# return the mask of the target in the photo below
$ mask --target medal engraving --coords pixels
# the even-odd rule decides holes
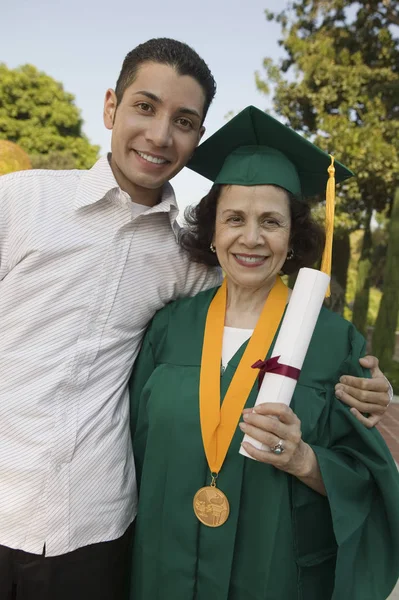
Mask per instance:
[[[202,488],[195,494],[193,502],[194,513],[201,523],[210,527],[218,527],[224,524],[227,520],[230,510],[229,503],[224,493],[214,486],[207,486]]]

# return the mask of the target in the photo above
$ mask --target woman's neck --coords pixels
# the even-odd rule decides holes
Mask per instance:
[[[227,303],[225,321],[225,326],[247,329],[254,329],[261,313],[265,302],[274,284],[275,280],[268,287],[264,286],[258,289],[239,287],[233,282],[227,280]]]

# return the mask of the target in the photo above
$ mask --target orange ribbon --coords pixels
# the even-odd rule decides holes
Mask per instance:
[[[225,280],[213,299],[208,310],[206,322],[202,353],[200,379],[200,419],[203,443],[207,461],[212,474],[216,474],[220,471],[247,399],[258,374],[251,366],[260,358],[266,357],[283,315],[288,298],[288,289],[278,276],[270,292],[249,342],[227,391],[222,404],[220,394],[220,369],[227,297],[227,284]]]

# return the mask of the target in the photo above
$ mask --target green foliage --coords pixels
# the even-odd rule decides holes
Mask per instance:
[[[313,140],[353,169],[358,176],[341,186],[337,209],[337,225],[352,231],[363,226],[369,206],[380,211],[392,201],[399,164],[399,120],[398,115],[399,79],[399,45],[390,28],[387,1],[362,3],[339,0],[300,0],[278,15],[266,12],[267,20],[274,19],[282,25],[282,44],[287,56],[276,65],[267,57],[264,62],[265,78],[257,74],[259,90],[266,92],[274,85],[274,106],[276,111],[294,128]]]
[[[99,148],[90,144],[87,138],[82,132],[82,120],[79,111],[74,102],[74,96],[66,92],[61,84],[44,73],[38,71],[34,66],[25,65],[16,69],[8,69],[6,65],[0,63],[0,139],[10,140],[21,146],[31,157],[36,165],[38,160],[37,155],[46,156],[49,162],[54,161],[54,155],[68,157],[73,160],[73,168],[90,168],[97,159]]]
[[[71,151],[60,152],[56,151],[52,151],[46,154],[38,154],[32,156],[32,168],[37,169],[65,170],[75,169],[75,158]]]
[[[343,316],[348,320],[352,321],[352,311],[355,295],[359,261],[361,249],[363,241],[364,231],[359,230],[350,234],[350,239],[351,255],[349,263],[347,282],[345,305]],[[374,286],[370,287],[369,302],[367,318],[367,325],[373,327],[374,327],[376,320],[382,295],[381,290]],[[399,317],[398,319],[398,330],[399,328]]]
[[[0,175],[2,175],[16,171],[30,169],[31,167],[31,161],[25,151],[16,144],[12,142],[4,140],[0,140]]]
[[[343,314],[344,318],[350,321],[352,320],[352,309],[356,290],[357,270],[358,262],[360,257],[361,245],[362,245],[364,232],[360,230],[350,233],[350,245],[351,255],[348,268],[347,279],[346,297],[345,306]]]
[[[268,93],[273,90],[274,109],[289,125],[335,156],[355,172],[356,177],[343,184],[338,193],[336,217],[336,232],[367,228],[372,211],[384,212],[392,203],[399,172],[399,42],[391,25],[396,24],[398,18],[390,0],[361,2],[349,0],[299,0],[293,2],[278,15],[266,10],[266,19],[279,22],[283,31],[280,43],[287,55],[277,63],[266,57],[263,66],[266,77],[256,73],[256,81],[261,92]],[[365,330],[368,310],[373,258],[368,242],[362,253],[359,265],[353,318],[360,330]],[[371,242],[368,232],[364,241]],[[341,271],[339,279],[346,279]]]
[[[399,186],[395,195],[395,199],[392,210],[389,232],[389,239],[386,264],[384,274],[384,283],[383,294],[379,310],[373,337],[373,350],[379,357],[382,367],[385,368],[389,363],[393,355],[395,344],[395,331],[398,319],[399,311]]]

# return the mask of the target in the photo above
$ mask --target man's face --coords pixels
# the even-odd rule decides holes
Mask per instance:
[[[107,90],[104,108],[104,122],[107,128],[112,130],[112,166],[119,185],[133,196],[138,192],[142,194],[147,190],[152,193],[160,188],[185,166],[203,135],[204,129],[201,125],[204,110],[205,94],[199,83],[190,76],[181,76],[172,67],[162,64],[150,62],[141,64],[135,80],[125,91],[121,102],[117,105],[114,90]]]

